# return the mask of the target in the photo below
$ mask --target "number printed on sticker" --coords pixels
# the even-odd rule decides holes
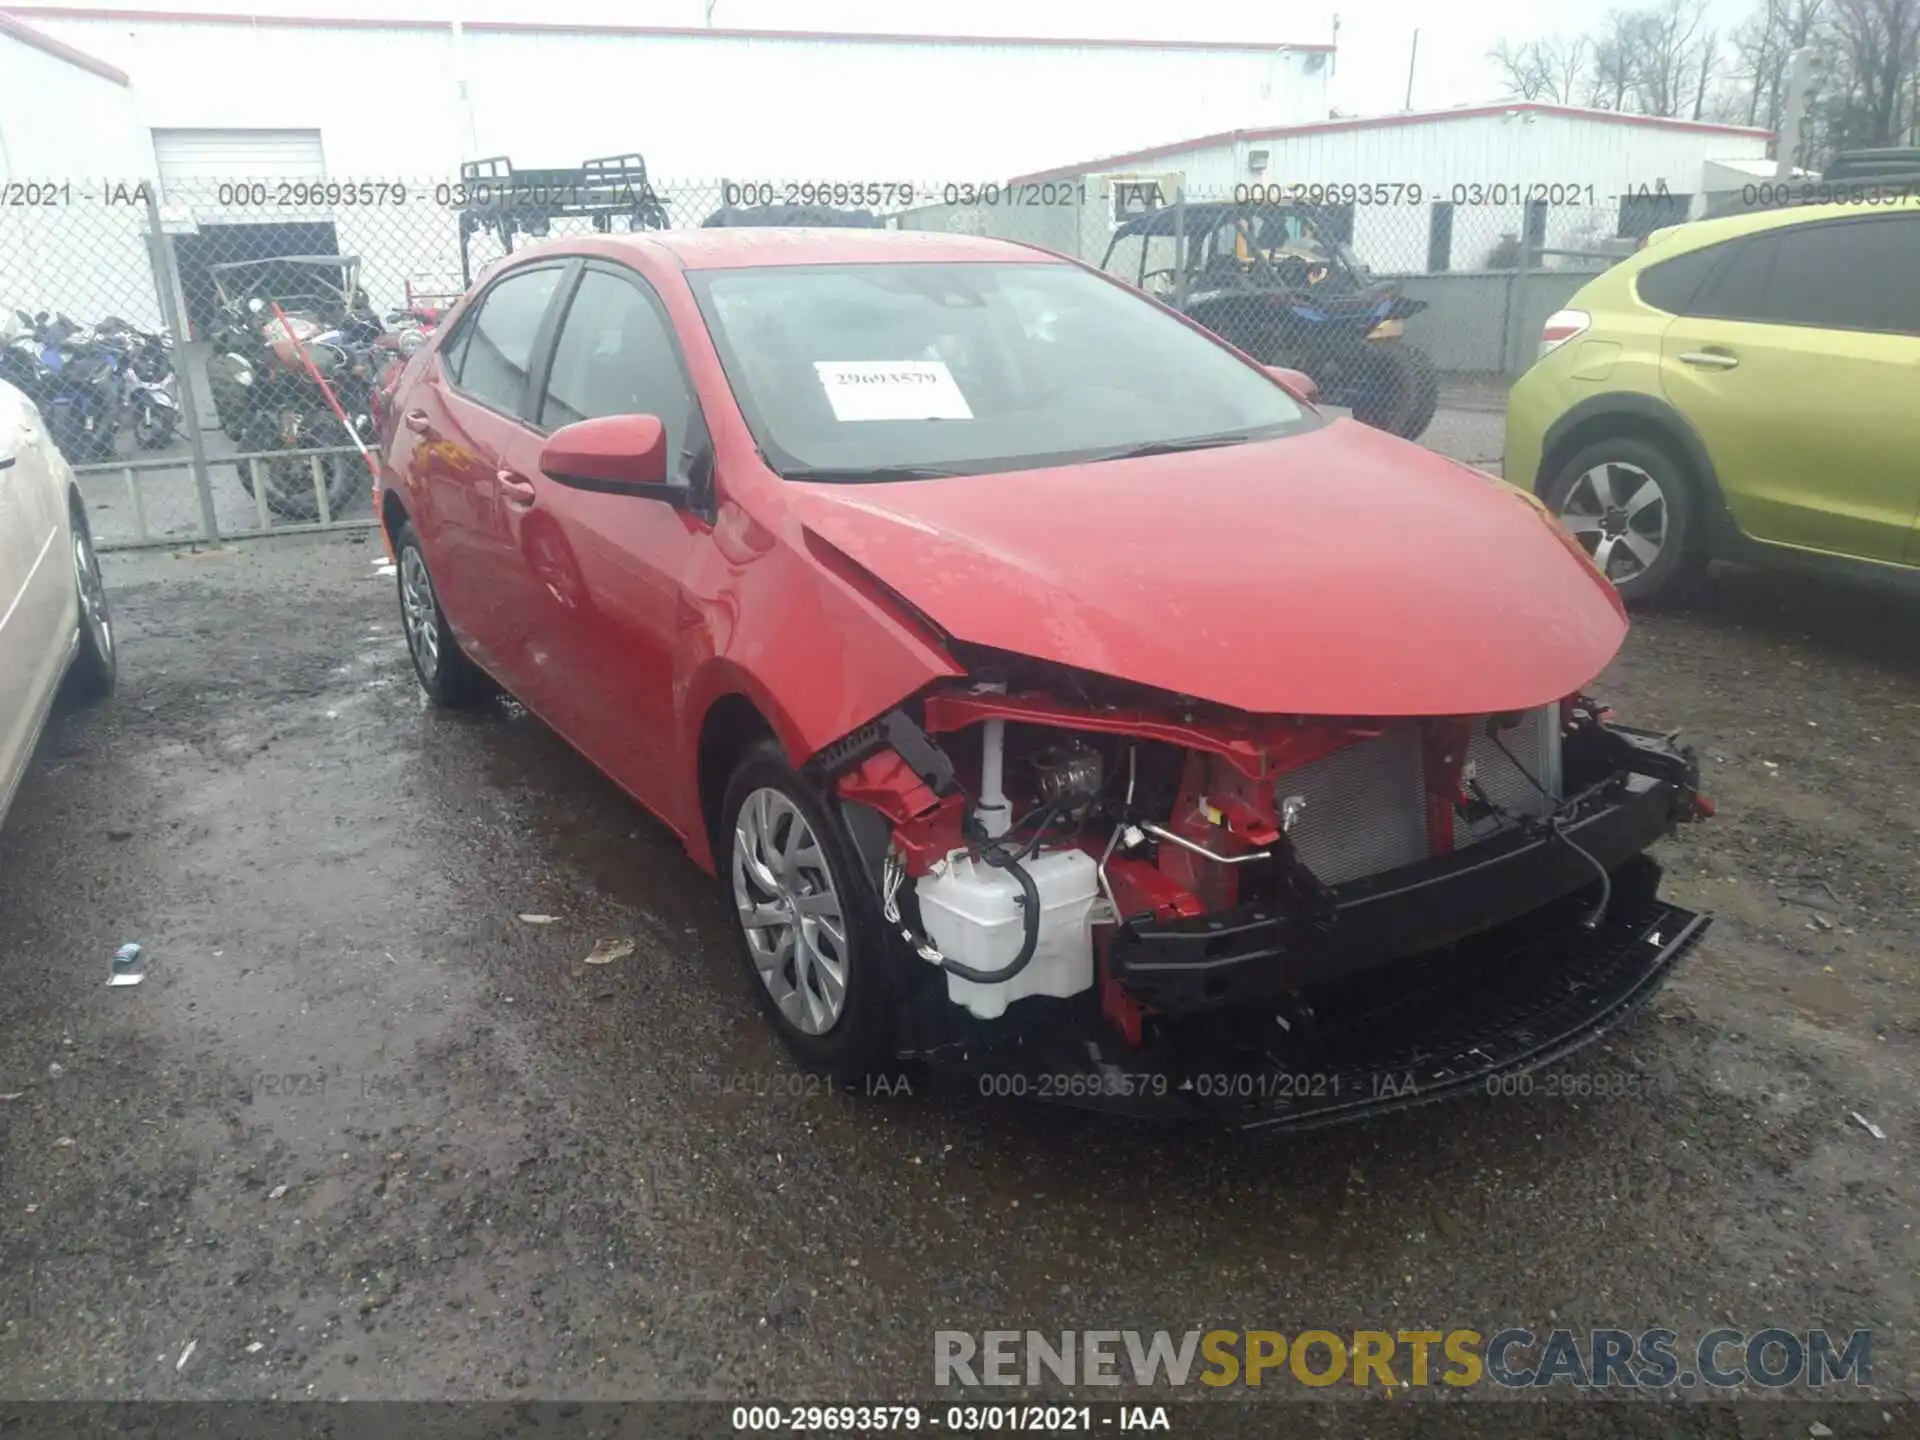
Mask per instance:
[[[838,422],[973,419],[972,411],[947,366],[941,361],[816,361],[815,370]]]

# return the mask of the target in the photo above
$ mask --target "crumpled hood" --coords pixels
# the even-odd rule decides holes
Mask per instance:
[[[1345,420],[1311,432],[1252,445],[1053,469],[889,484],[792,484],[788,491],[803,523],[960,640],[1081,668],[1255,713],[1360,716],[1483,714],[1545,705],[1586,685],[1616,653],[1627,627],[1616,593],[1528,496],[1407,442]]]

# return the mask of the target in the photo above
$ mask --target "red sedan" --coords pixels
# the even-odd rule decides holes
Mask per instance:
[[[912,1058],[972,1068],[984,1089],[1106,1106],[1207,1109],[1246,1125],[1303,1126],[1498,1082],[1592,1039],[1647,998],[1707,923],[1662,901],[1649,844],[1704,810],[1692,755],[1669,737],[1619,727],[1582,691],[1621,644],[1627,622],[1613,589],[1529,496],[1474,470],[1314,408],[1299,378],[1265,370],[1163,306],[1087,267],[1014,243],[913,232],[716,229],[559,240],[515,255],[475,286],[405,369],[388,422],[379,513],[398,562],[401,614],[420,683],[442,705],[508,690],[680,835],[694,863],[718,876],[754,993],[801,1064],[845,1080]]]

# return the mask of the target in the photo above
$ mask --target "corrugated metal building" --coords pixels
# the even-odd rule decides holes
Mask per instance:
[[[241,132],[307,132],[301,165],[323,164],[328,178],[449,176],[461,159],[506,154],[522,167],[571,165],[591,156],[640,151],[656,175],[673,179],[984,180],[1152,141],[1181,130],[1287,124],[1325,116],[1329,45],[959,37],[506,22],[374,21],[208,14],[176,16],[130,9],[55,10],[27,5],[14,12],[130,73],[150,124],[163,131],[212,131],[229,160],[251,143]],[[226,164],[204,149],[163,163]],[[218,178],[282,178],[279,170],[240,176],[227,169]],[[274,159],[256,145],[247,162],[259,166]]]
[[[1245,128],[1106,155],[1102,158],[1036,171],[1034,180],[1086,179],[1095,217],[1081,226],[1082,242],[1111,230],[1113,200],[1106,176],[1177,176],[1188,198],[1227,200],[1286,193],[1297,184],[1331,199],[1336,221],[1361,261],[1381,273],[1425,273],[1479,270],[1523,238],[1550,249],[1604,249],[1607,242],[1702,213],[1715,162],[1760,160],[1768,153],[1770,131],[1535,103],[1512,104]]]
[[[1291,196],[1299,186],[1319,205],[1319,223],[1377,278],[1392,278],[1427,308],[1408,322],[1408,332],[1445,372],[1519,372],[1531,357],[1540,325],[1594,270],[1652,229],[1706,213],[1711,192],[1747,180],[1766,154],[1772,136],[1758,130],[1529,103],[1240,129],[1126,151],[1016,177],[1023,182],[1073,186],[1078,204],[1043,208],[1008,203],[924,206],[901,219],[905,226],[1001,236],[1072,254],[1148,289],[1169,287],[1177,246],[1168,238],[1112,240],[1121,217],[1184,195],[1186,220],[1232,239],[1233,216],[1199,208],[1211,202],[1242,204]],[[1532,241],[1538,269],[1521,270],[1523,241]]]
[[[84,243],[90,255],[74,256],[74,236],[64,220],[76,199],[100,195],[103,176],[133,185],[154,175],[154,150],[127,73],[8,14],[0,14],[0,183],[7,223],[0,251],[0,305],[19,305],[91,318],[116,309],[134,323],[156,324],[158,315],[140,236],[146,213],[138,202],[103,206]]]

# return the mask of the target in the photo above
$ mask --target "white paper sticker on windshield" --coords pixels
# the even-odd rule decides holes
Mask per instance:
[[[974,418],[966,400],[944,361],[852,361],[848,362],[813,362],[836,419],[842,422]]]

